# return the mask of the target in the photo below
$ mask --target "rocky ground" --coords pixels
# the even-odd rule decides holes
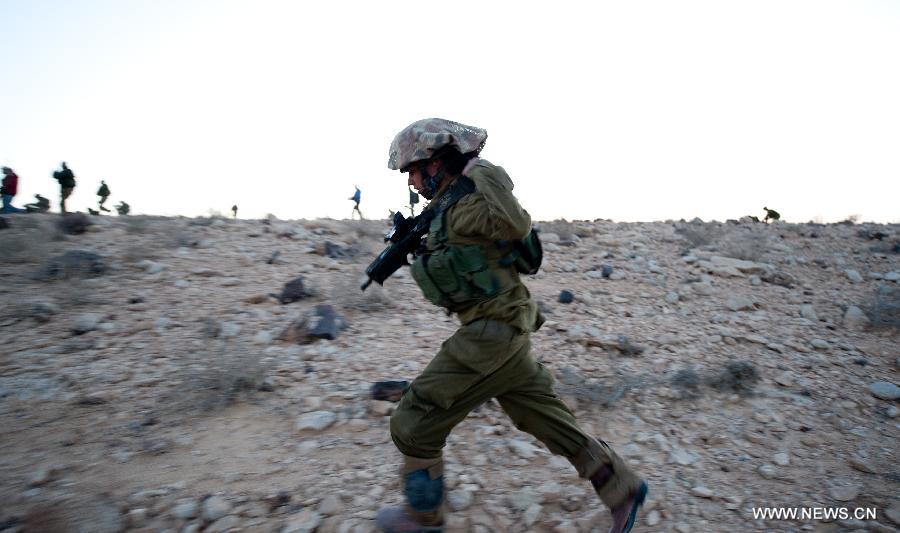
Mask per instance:
[[[414,378],[457,323],[424,300],[406,271],[362,293],[363,269],[381,248],[386,222],[243,220],[95,216],[88,228],[73,219],[61,231],[59,215],[12,215],[1,232],[0,287],[3,348],[0,358],[0,531],[192,531],[369,532],[378,507],[401,501],[395,474],[400,459],[387,434],[392,403],[371,400],[369,387],[378,380]],[[549,320],[533,337],[536,354],[558,378],[558,390],[586,429],[612,444],[649,482],[651,494],[637,525],[644,531],[899,531],[900,518],[898,454],[900,226],[675,222],[627,224],[599,221],[540,223],[546,254],[542,272],[526,281]],[[610,522],[591,490],[565,461],[513,426],[493,401],[477,410],[452,433],[446,451],[450,531],[545,531],[559,533],[605,531]],[[876,519],[764,520],[752,516],[758,507],[876,509]]]

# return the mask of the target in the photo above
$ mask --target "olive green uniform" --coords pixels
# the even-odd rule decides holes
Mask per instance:
[[[532,356],[529,335],[545,321],[514,267],[501,265],[497,260],[506,252],[496,242],[524,239],[531,231],[531,219],[512,193],[513,183],[502,168],[479,159],[472,162],[463,173],[475,183],[475,191],[462,198],[433,222],[427,239],[429,253],[442,239],[448,247],[480,246],[499,288],[498,294],[467,303],[456,311],[462,325],[441,347],[437,354],[404,393],[391,419],[392,440],[407,459],[400,474],[426,469],[433,480],[442,473],[441,453],[449,433],[473,409],[492,398],[496,399],[518,428],[535,436],[553,452],[570,460],[582,478],[589,478],[606,464],[613,470],[613,477],[597,493],[611,509],[621,502],[640,485],[641,481],[606,444],[587,435],[579,427],[572,413],[554,392],[552,375]],[[433,289],[423,277],[420,256],[413,266],[413,275],[431,301]],[[422,514],[422,509],[413,509],[424,523],[440,521],[440,512]]]

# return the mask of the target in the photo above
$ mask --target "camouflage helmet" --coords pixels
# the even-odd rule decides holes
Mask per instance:
[[[413,162],[429,159],[442,148],[449,146],[457,148],[461,153],[480,152],[487,138],[487,130],[439,118],[428,118],[412,123],[395,136],[390,147],[388,167],[393,170],[403,170]]]

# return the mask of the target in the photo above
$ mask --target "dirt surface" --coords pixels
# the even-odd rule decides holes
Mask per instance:
[[[373,531],[377,508],[401,502],[396,474],[400,458],[388,435],[390,404],[369,399],[370,386],[378,380],[414,378],[458,323],[426,302],[405,270],[362,293],[363,269],[381,249],[386,222],[245,220],[95,216],[84,234],[67,235],[57,227],[58,215],[11,215],[9,229],[0,230],[3,351],[0,362],[0,531]],[[610,443],[649,482],[650,494],[636,531],[897,531],[900,526],[898,432],[900,232],[897,225],[667,222],[629,224],[599,221],[539,223],[546,249],[543,270],[526,281],[548,321],[533,337],[535,355],[555,374],[560,394],[586,430]],[[553,457],[541,443],[514,428],[495,402],[488,402],[455,429],[447,444],[448,531],[606,532],[608,513],[564,458]],[[779,520],[754,518],[753,508],[849,509],[848,518]],[[307,337],[319,305],[329,305],[344,326],[332,340]],[[297,301],[279,303],[283,285],[301,276]],[[856,508],[873,509],[876,517],[853,518]],[[560,303],[562,290],[572,292],[572,303]]]

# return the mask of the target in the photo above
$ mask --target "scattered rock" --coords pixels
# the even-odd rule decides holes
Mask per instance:
[[[307,508],[289,517],[281,533],[313,533],[319,526],[322,520],[322,516],[316,511]]]
[[[868,388],[871,394],[876,397],[883,400],[892,401],[900,399],[900,387],[892,383],[884,381],[881,381],[870,384]]]
[[[859,489],[854,486],[842,485],[831,487],[828,491],[829,495],[834,499],[841,502],[853,501],[859,494]]]
[[[567,290],[562,290],[559,295],[558,301],[565,304],[572,303],[574,299],[573,293]]]
[[[295,424],[295,429],[299,431],[307,430],[322,431],[334,423],[338,419],[334,412],[327,411],[316,411],[300,415]]]
[[[859,272],[853,269],[846,269],[845,274],[850,281],[854,283],[860,283],[864,282],[864,278],[860,274]]]
[[[282,304],[287,304],[307,298],[310,295],[305,288],[304,279],[302,276],[294,279],[286,283],[279,295],[271,294]]]
[[[72,328],[72,332],[77,335],[80,335],[95,330],[100,322],[100,315],[93,313],[83,313],[75,318]]]
[[[843,319],[843,326],[852,330],[862,330],[870,325],[870,320],[862,310],[858,307],[850,305],[846,310]]]
[[[201,517],[207,522],[213,522],[228,514],[232,510],[232,505],[222,497],[217,495],[213,495],[205,499],[202,504]]]
[[[691,494],[695,496],[703,498],[710,499],[714,497],[714,492],[707,487],[703,486],[695,486],[690,489]]]

